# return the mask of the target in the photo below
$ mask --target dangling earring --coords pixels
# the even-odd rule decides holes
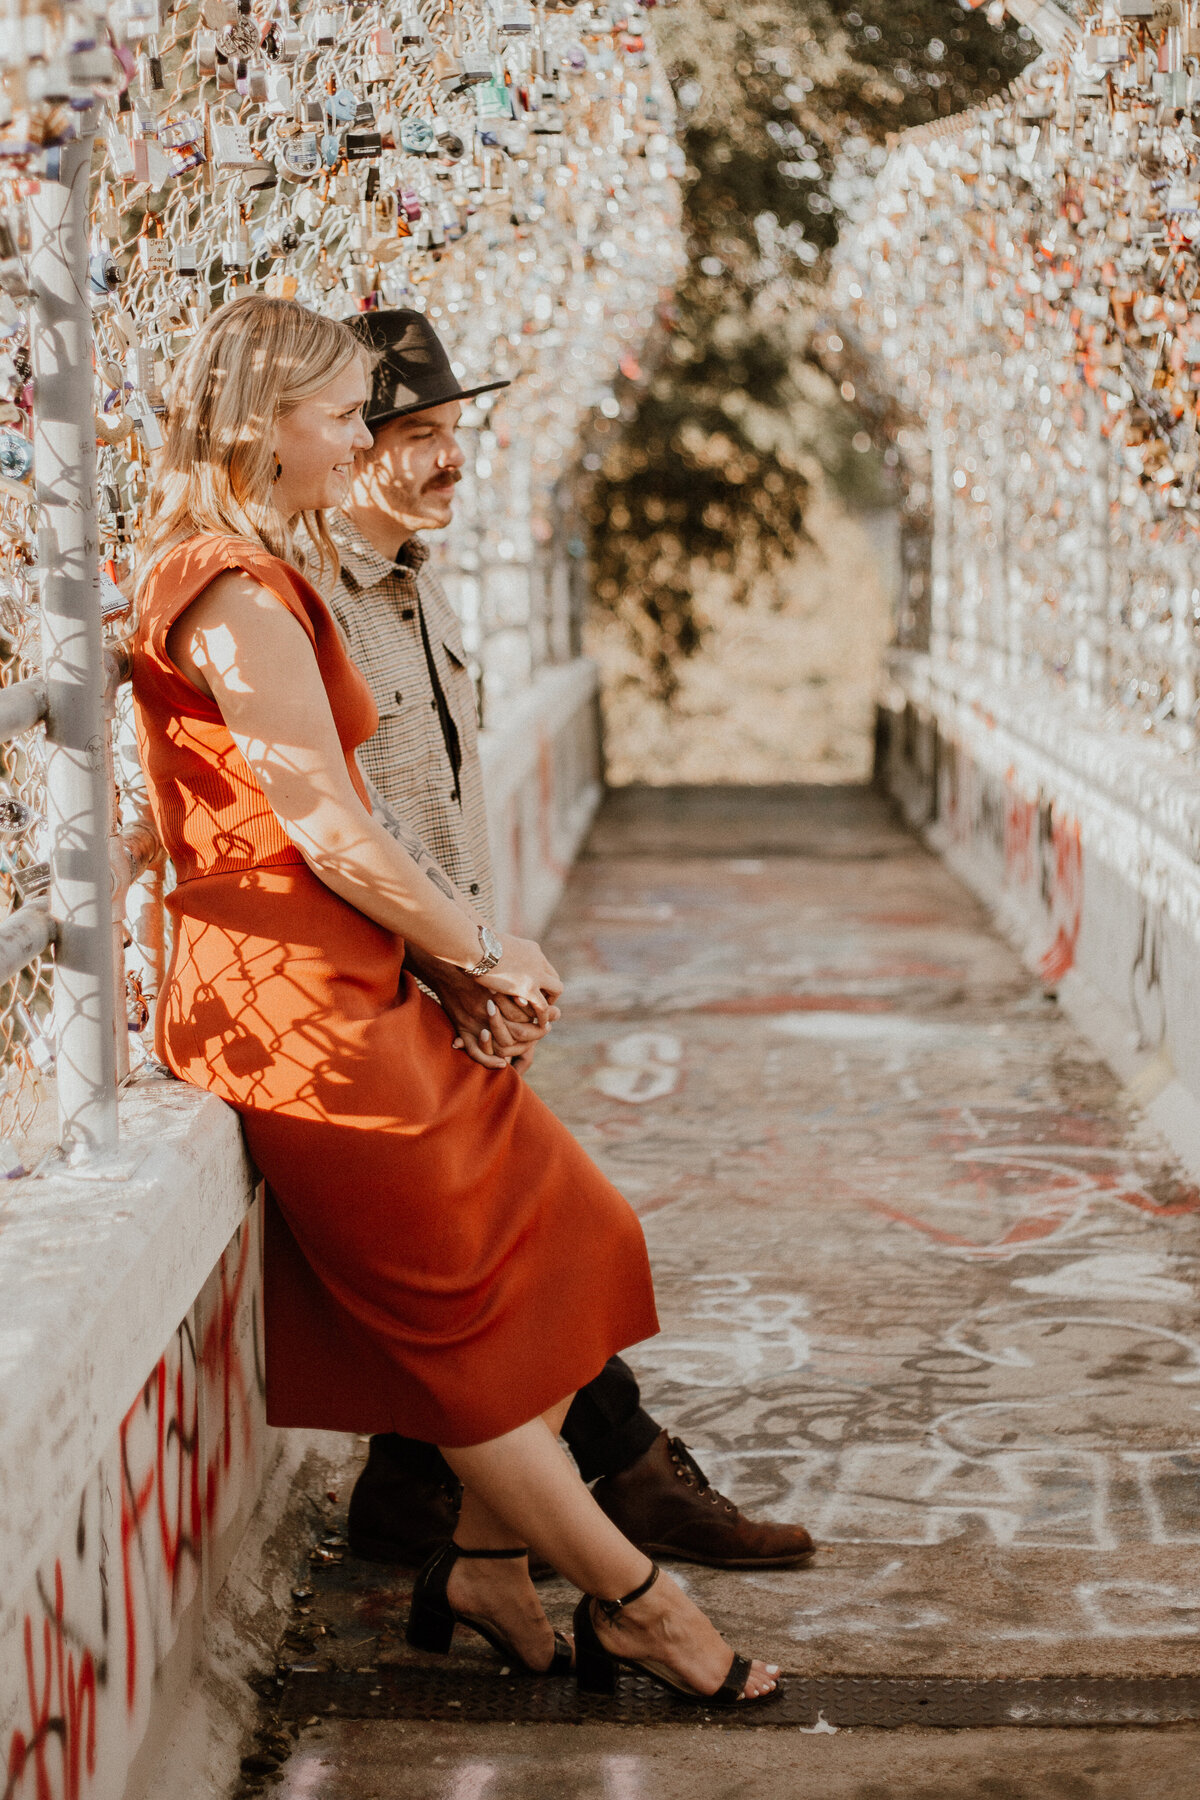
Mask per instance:
[[[275,465],[274,481],[278,481],[282,474],[282,466],[281,462],[277,457]]]

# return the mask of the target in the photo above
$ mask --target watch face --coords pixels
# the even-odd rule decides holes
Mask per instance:
[[[497,934],[488,926],[481,926],[480,931],[481,942],[487,956],[499,962],[503,952],[502,943]]]

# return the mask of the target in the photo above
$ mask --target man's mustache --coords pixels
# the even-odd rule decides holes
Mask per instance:
[[[443,471],[426,483],[426,490],[447,485],[456,485],[463,479],[462,471],[458,469]]]

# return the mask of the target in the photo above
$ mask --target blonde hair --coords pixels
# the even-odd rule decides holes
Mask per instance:
[[[201,531],[243,537],[303,569],[314,551],[322,573],[336,580],[340,562],[321,510],[302,512],[298,528],[285,519],[274,503],[275,423],[334,379],[357,357],[375,360],[347,324],[316,314],[296,302],[250,294],[227,303],[210,316],[177,364],[171,382],[164,445],[156,460],[144,529],[139,588],[164,550]]]

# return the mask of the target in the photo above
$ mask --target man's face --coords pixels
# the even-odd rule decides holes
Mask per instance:
[[[445,527],[451,520],[455,490],[465,458],[455,435],[463,407],[456,400],[388,422],[377,431],[372,450],[366,453],[358,466],[352,488],[351,503],[378,507],[410,532]]]

